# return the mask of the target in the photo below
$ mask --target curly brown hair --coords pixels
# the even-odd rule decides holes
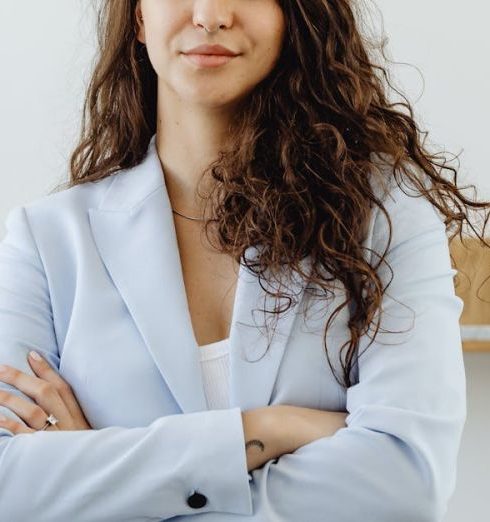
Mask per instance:
[[[349,329],[352,338],[342,346],[343,386],[351,386],[350,376],[361,336],[369,329],[391,280],[384,288],[376,269],[383,263],[391,241],[391,222],[387,247],[377,265],[371,266],[364,257],[362,244],[374,205],[390,220],[382,201],[373,194],[370,180],[387,175],[382,163],[389,165],[390,177],[412,183],[443,215],[447,231],[453,230],[450,241],[459,233],[461,239],[465,220],[485,246],[489,246],[468,219],[469,207],[484,211],[487,223],[490,203],[468,200],[457,186],[457,169],[450,166],[442,153],[432,154],[427,150],[409,100],[393,86],[387,69],[375,59],[385,57],[385,43],[377,44],[361,32],[362,4],[353,0],[278,0],[287,22],[286,37],[281,55],[271,74],[257,86],[234,116],[233,129],[218,158],[202,174],[210,173],[216,184],[205,205],[211,205],[213,218],[205,223],[206,236],[212,241],[208,228],[213,224],[218,249],[245,264],[261,278],[266,270],[276,279],[285,266],[305,277],[328,296],[334,279],[345,285],[347,299],[333,313],[325,327],[324,344],[330,368],[326,338],[330,323],[345,305],[350,309]],[[156,131],[156,102],[157,76],[151,65],[145,45],[136,40],[136,0],[103,0],[98,15],[98,56],[86,95],[79,142],[71,155],[69,187],[102,179],[120,170],[133,167],[143,161],[151,138]],[[244,255],[248,246],[262,244],[258,261],[250,264]],[[303,274],[301,262],[308,255],[312,261],[310,274]],[[388,89],[396,91],[403,99],[397,103],[389,103]],[[333,276],[329,279],[322,275],[325,270]],[[274,296],[293,298],[281,292]]]

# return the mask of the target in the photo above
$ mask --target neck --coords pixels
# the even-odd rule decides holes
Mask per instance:
[[[230,118],[222,108],[213,108],[191,105],[178,100],[167,91],[158,97],[158,112],[156,138],[155,144],[165,178],[165,182],[172,208],[183,214],[190,216],[201,216],[204,211],[204,198],[210,191],[214,181],[208,173],[199,186],[200,191],[204,194],[203,198],[197,194],[198,184],[204,172],[209,165],[218,158],[229,131]]]

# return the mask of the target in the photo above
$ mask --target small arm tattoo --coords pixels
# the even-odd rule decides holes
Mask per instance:
[[[256,439],[252,439],[246,443],[246,449],[247,451],[249,447],[255,446],[257,447],[263,452],[265,448],[265,446],[260,440]]]

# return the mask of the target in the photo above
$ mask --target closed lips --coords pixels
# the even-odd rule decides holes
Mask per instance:
[[[237,56],[238,53],[236,53],[225,47],[218,45],[203,45],[196,47],[184,52],[184,54],[197,54],[210,55],[231,56]]]

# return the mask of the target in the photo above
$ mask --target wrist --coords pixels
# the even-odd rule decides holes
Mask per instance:
[[[273,423],[267,407],[262,407],[242,412],[242,419],[244,431],[245,448],[248,468],[249,471],[260,467],[269,460],[276,458],[280,455],[277,444],[276,437],[277,432]]]

